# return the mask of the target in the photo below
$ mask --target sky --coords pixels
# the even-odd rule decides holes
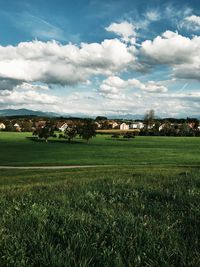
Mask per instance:
[[[143,0],[75,0],[71,1],[61,0],[0,0],[0,109],[10,108],[15,109],[24,108],[66,114],[83,114],[89,116],[103,115],[108,116],[114,116],[130,114],[135,115],[142,115],[153,108],[158,117],[186,117],[199,116],[200,102],[200,2],[196,0],[185,1]]]

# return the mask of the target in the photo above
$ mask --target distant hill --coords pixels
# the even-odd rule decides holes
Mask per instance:
[[[144,117],[144,115],[136,114],[137,115],[131,114],[121,114],[117,115],[108,115],[106,116],[110,119],[119,119],[124,120],[122,119],[127,120],[142,120]]]
[[[4,109],[0,110],[0,117],[20,117],[27,116],[46,117],[54,117],[73,118],[95,118],[98,116],[93,115],[89,115],[82,113],[61,114],[52,112],[47,112],[37,111],[26,109]],[[109,114],[105,115],[108,119],[112,119],[129,120],[143,120],[144,116],[144,113],[143,115],[139,114],[130,114],[126,113],[128,114],[121,114],[115,115]],[[193,116],[195,115],[191,116],[187,116],[190,117],[200,119],[200,117],[199,115]],[[162,116],[162,114],[160,117],[156,117],[157,119],[161,119],[166,118],[166,116]],[[176,118],[179,119],[183,117],[178,117]]]
[[[54,112],[49,112],[35,111],[27,109],[2,109],[4,110],[0,110],[0,115],[1,117],[16,116],[30,116],[47,117],[53,117],[60,116],[60,114],[52,113]]]
[[[48,117],[66,117],[87,118],[89,117],[94,118],[97,116],[87,115],[82,113],[64,114],[60,114],[51,112],[47,112],[37,111],[26,109],[2,109],[4,110],[0,110],[0,117],[4,117],[23,116],[29,116]],[[107,118],[112,119],[142,119],[143,117],[143,115],[124,114],[122,115],[118,114],[120,115],[107,115]]]

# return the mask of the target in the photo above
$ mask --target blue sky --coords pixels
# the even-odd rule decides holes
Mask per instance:
[[[157,115],[162,117],[169,116],[181,117],[192,116],[199,116],[200,97],[200,3],[196,1],[126,0],[106,1],[102,0],[78,1],[51,0],[47,1],[37,0],[0,0],[0,109],[7,108],[26,108],[72,114],[80,113],[90,115],[144,114],[148,109],[154,109]]]

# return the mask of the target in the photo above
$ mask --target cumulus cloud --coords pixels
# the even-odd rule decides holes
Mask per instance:
[[[54,41],[48,42],[37,41],[20,43],[16,46],[0,46],[0,107],[21,107],[66,113],[79,112],[90,115],[92,114],[109,114],[132,113],[143,114],[145,109],[149,109],[153,108],[159,113],[166,112],[166,115],[176,116],[178,114],[195,114],[195,112],[200,106],[199,95],[194,93],[190,94],[182,94],[166,93],[169,82],[164,83],[155,81],[143,82],[137,79],[123,79],[123,72],[129,70],[142,70],[142,68],[165,65],[169,66],[175,76],[179,78],[200,80],[200,36],[186,37],[181,35],[176,32],[168,31],[152,40],[145,40],[138,51],[135,47],[135,27],[131,24],[127,22],[125,23],[114,23],[107,27],[107,31],[114,32],[122,38],[116,39],[105,40],[100,43],[83,43],[79,45],[69,44],[64,45]],[[89,88],[88,92],[75,94],[58,96],[52,95],[52,91],[45,91],[52,87],[71,85],[71,86],[81,84]],[[95,87],[99,80],[95,82],[94,77],[101,79],[103,75],[104,79],[95,94],[91,89],[92,85],[89,81],[89,78]],[[157,14],[150,13],[146,14],[148,20],[155,21]],[[69,92],[73,91],[70,87]]]
[[[134,25],[133,24],[126,21],[119,23],[113,23],[109,25],[109,26],[105,28],[108,32],[112,32],[122,37],[122,40],[126,42],[130,42],[134,44],[135,42],[136,30]]]
[[[29,91],[36,90],[49,90],[49,87],[47,85],[39,84],[33,84],[24,82],[24,83],[21,84],[16,86],[15,88],[14,86],[14,89],[29,90]]]
[[[0,107],[4,105],[8,106],[11,105],[19,106],[24,105],[40,105],[41,111],[42,109],[42,105],[45,104],[51,105],[53,104],[57,104],[60,102],[58,97],[45,94],[34,91],[23,91],[23,92],[16,90],[11,91],[3,90],[5,91],[1,91],[0,95],[1,95],[0,103]]]
[[[200,29],[200,16],[192,15],[190,16],[185,17],[185,18],[180,24],[181,27],[184,27],[189,30],[194,31],[199,31]]]
[[[115,97],[115,96],[120,94],[124,92],[125,89],[134,88],[141,89],[139,90],[145,91],[151,93],[162,93],[167,92],[167,88],[165,86],[158,82],[152,81],[146,82],[148,83],[143,83],[140,81],[136,79],[132,79],[124,80],[119,77],[115,76],[111,76],[104,80],[100,86],[100,93],[106,95],[111,95]]]
[[[16,46],[0,46],[0,89],[8,89],[8,80],[10,86],[12,82],[14,85],[26,82],[40,82],[50,84],[72,85],[87,81],[90,76],[95,75],[109,75],[126,69],[128,65],[134,62],[136,50],[134,46],[129,46],[117,39],[112,39],[110,40],[105,40],[101,43],[90,43],[92,44],[83,43],[79,46],[71,44],[63,45],[54,41],[50,42],[45,42],[37,41],[20,43]]]
[[[18,89],[14,89],[13,91],[6,90],[0,91],[0,108],[27,108],[35,110],[52,111],[59,113],[72,114],[84,114],[96,116],[100,114],[105,115],[114,115],[116,116],[124,114],[144,114],[145,110],[154,109],[157,114],[162,117],[175,116],[183,117],[197,115],[197,112],[200,107],[200,96],[199,92],[182,93],[165,93],[147,94],[146,91],[141,90],[137,91],[131,91],[130,94],[118,94],[111,98],[111,95],[101,96],[95,91],[90,92],[84,91],[78,92],[74,92],[62,97],[39,92],[41,91],[30,91]],[[117,87],[119,83],[123,91],[125,88],[123,83],[117,79],[114,82]]]
[[[200,36],[195,36],[191,38],[183,36],[175,32],[169,31],[165,31],[161,36],[157,36],[153,41],[149,40],[144,41],[141,46],[140,52],[146,62],[151,65],[161,64],[165,64],[171,66],[172,66],[175,77],[190,79],[195,79],[200,80]]]

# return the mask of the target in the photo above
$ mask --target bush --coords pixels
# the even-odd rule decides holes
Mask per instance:
[[[130,138],[135,138],[135,134],[132,132],[126,132],[123,136],[123,138],[132,139]]]
[[[120,136],[120,134],[119,133],[115,133],[110,137],[115,138],[119,138]]]

